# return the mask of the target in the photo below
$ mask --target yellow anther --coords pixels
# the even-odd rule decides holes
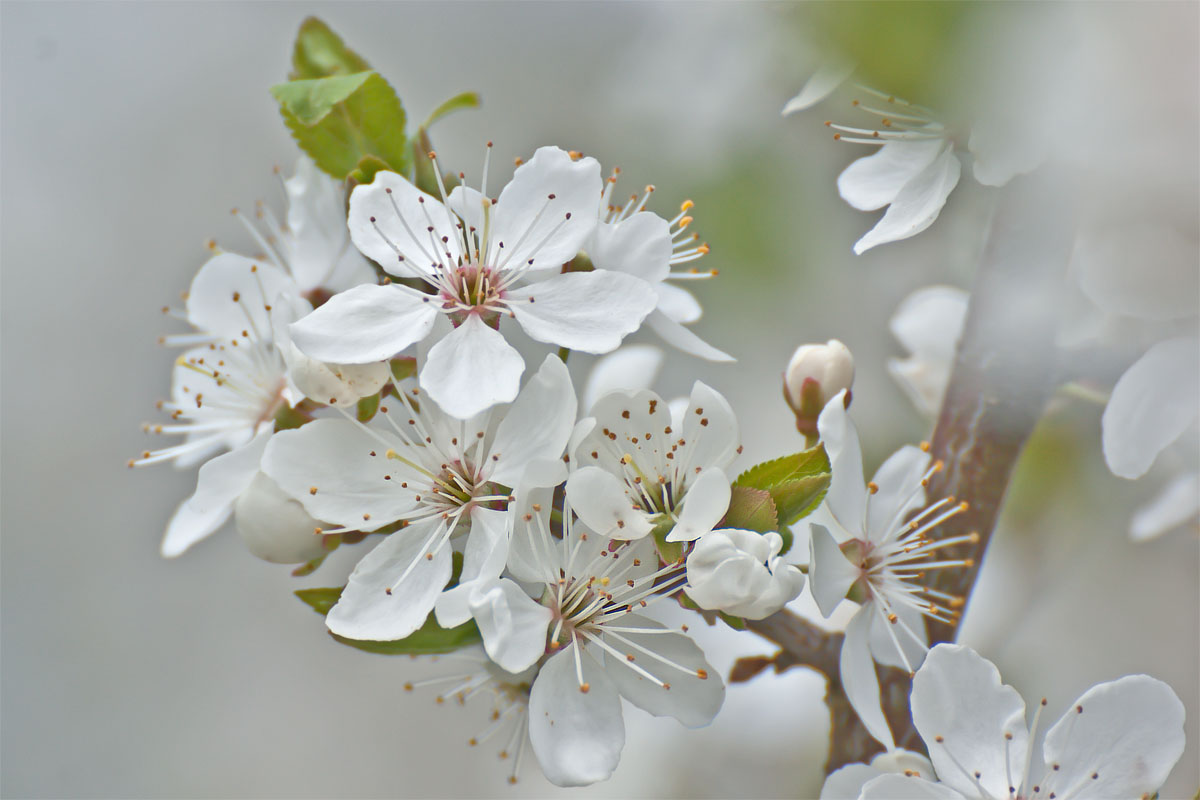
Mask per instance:
[[[682,203],[680,208],[681,212],[685,212],[692,208],[695,205],[693,201],[688,199]]]
[[[688,227],[693,220],[693,217],[689,216],[684,216],[679,220],[678,227],[681,229]]]

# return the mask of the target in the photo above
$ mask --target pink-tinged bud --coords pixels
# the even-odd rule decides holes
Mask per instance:
[[[809,437],[815,437],[817,433],[817,419],[828,400],[843,390],[847,390],[847,405],[850,398],[849,391],[854,379],[854,366],[852,354],[844,344],[837,340],[830,340],[824,344],[808,344],[798,347],[791,358],[784,374],[783,389],[785,399],[797,417],[797,430]]]

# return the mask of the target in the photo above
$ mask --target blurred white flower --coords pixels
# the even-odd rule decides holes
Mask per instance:
[[[699,649],[683,632],[670,629],[639,613],[653,603],[679,592],[684,578],[681,563],[661,568],[651,541],[615,542],[587,531],[581,524],[567,522],[561,540],[551,533],[549,490],[541,503],[530,496],[516,522],[508,570],[520,583],[506,577],[473,590],[470,606],[490,658],[513,673],[542,663],[530,691],[529,710],[531,744],[546,777],[558,786],[586,785],[609,777],[617,766],[625,737],[620,697],[657,716],[672,716],[690,728],[708,724],[716,714],[724,698],[724,686]],[[570,519],[569,505],[562,518]]]
[[[888,371],[909,397],[919,412],[929,417],[936,416],[944,395],[966,314],[969,295],[966,291],[947,286],[932,286],[917,290],[904,299],[897,308],[889,323],[893,335],[910,354],[907,358],[889,358]]]
[[[873,779],[882,775],[897,773],[909,776],[917,776],[930,780],[935,778],[933,767],[927,758],[917,753],[901,749],[881,752],[871,760],[869,765],[859,763],[846,765],[828,775],[822,787],[819,800],[858,800],[864,785]]]
[[[639,277],[602,270],[559,274],[561,266],[575,257],[598,223],[601,186],[598,162],[590,158],[577,158],[556,147],[544,147],[519,168],[495,202],[486,198],[486,164],[481,192],[458,186],[440,202],[395,173],[379,172],[371,184],[357,186],[351,195],[348,225],[354,245],[394,276],[423,280],[433,292],[428,294],[401,284],[359,286],[339,294],[291,327],[299,350],[319,360],[350,364],[383,360],[428,337],[440,315],[447,316],[455,328],[430,348],[420,371],[420,386],[449,414],[462,420],[516,396],[525,362],[498,329],[501,317],[513,317],[532,339],[584,352],[603,353],[615,349],[626,334],[636,330],[658,301],[653,288]]]
[[[691,541],[712,530],[726,513],[730,499],[730,480],[725,472],[739,451],[737,421],[726,399],[700,381],[695,383],[683,421],[673,422],[668,404],[651,391],[612,392],[599,399],[588,417],[579,422],[572,436],[571,461],[573,469],[565,490],[579,519],[606,538],[638,539],[662,525],[668,541]]]
[[[747,619],[762,619],[778,611],[802,592],[805,576],[795,567],[785,563],[780,555],[783,544],[783,538],[776,532],[761,533],[736,529],[718,529],[702,536],[688,555],[686,562],[688,583],[684,591],[701,608],[720,611]]]
[[[566,368],[556,356],[550,355],[511,406],[491,409],[465,422],[449,417],[432,404],[418,402],[418,390],[400,390],[396,399],[387,398],[377,414],[386,424],[367,426],[350,419],[322,419],[274,436],[262,459],[263,471],[316,518],[342,526],[341,531],[375,531],[394,523],[399,527],[360,560],[326,622],[332,632],[357,640],[392,640],[404,638],[421,626],[436,603],[438,622],[450,628],[468,620],[467,597],[475,581],[489,581],[500,575],[506,557],[513,513],[511,491],[540,478],[540,485],[556,485],[565,471],[560,460],[575,418],[576,399]],[[452,573],[452,539],[465,537],[463,569],[458,586],[443,593]]]
[[[914,679],[911,700],[912,719],[924,742],[937,775],[936,784],[925,774],[886,774],[866,782],[860,796],[864,800],[894,800],[900,798],[995,800],[999,798],[1145,798],[1155,795],[1184,751],[1184,706],[1169,685],[1145,675],[1134,675],[1096,685],[1083,694],[1044,735],[1041,764],[1033,763],[1037,728],[1047,701],[1043,697],[1028,728],[1025,703],[1013,688],[1003,684],[995,666],[966,646],[941,644],[932,649]]]
[[[811,522],[809,579],[811,591],[822,613],[828,617],[845,597],[863,604],[847,625],[840,658],[841,681],[848,699],[870,734],[891,750],[895,743],[882,710],[874,662],[916,670],[928,649],[924,617],[955,625],[964,601],[922,584],[929,571],[970,565],[970,561],[937,558],[937,550],[977,539],[977,533],[935,540],[930,534],[938,525],[967,508],[948,497],[926,506],[925,484],[941,467],[940,461],[932,465],[925,449],[905,445],[881,465],[871,482],[863,486],[862,457],[857,432],[839,395],[829,402],[818,421],[821,438],[830,459],[832,478],[825,502],[834,532]]]

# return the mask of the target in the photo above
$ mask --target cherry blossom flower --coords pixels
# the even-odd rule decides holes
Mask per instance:
[[[562,265],[575,257],[597,223],[601,189],[598,163],[592,158],[577,158],[555,147],[542,147],[520,167],[495,201],[486,199],[486,163],[480,192],[459,186],[439,201],[393,172],[379,172],[371,184],[357,186],[351,195],[348,225],[354,245],[395,277],[420,279],[431,289],[429,294],[399,283],[359,286],[339,294],[291,327],[295,342],[304,353],[321,361],[349,364],[383,360],[427,338],[443,315],[454,328],[430,348],[420,371],[420,386],[448,413],[462,420],[516,396],[525,362],[498,329],[502,317],[511,317],[535,340],[590,353],[610,352],[652,312],[657,301],[654,290],[642,279],[606,270],[558,274]]]
[[[862,458],[857,432],[847,414],[841,394],[828,403],[817,424],[831,464],[831,481],[825,502],[832,531],[811,522],[809,581],[812,593],[822,613],[829,616],[844,597],[862,603],[848,624],[840,657],[841,679],[848,698],[867,730],[890,750],[895,744],[882,710],[874,663],[901,666],[911,672],[919,665],[928,646],[923,617],[952,624],[957,620],[963,601],[920,583],[929,571],[970,565],[969,561],[936,558],[942,548],[978,539],[976,534],[934,540],[930,534],[941,523],[966,509],[949,497],[926,506],[925,485],[941,464],[931,464],[926,448],[904,446],[882,464],[871,482],[863,486]]]
[[[288,494],[300,500],[309,515],[349,530],[376,531],[389,525],[396,528],[357,564],[340,599],[325,618],[330,631],[352,639],[393,640],[404,638],[421,626],[436,603],[438,621],[447,628],[468,620],[467,597],[474,582],[496,579],[504,566],[511,525],[513,491],[534,480],[553,487],[566,474],[561,460],[575,417],[576,398],[564,364],[551,354],[510,406],[493,408],[465,421],[451,417],[432,404],[421,402],[419,389],[403,389],[378,409],[382,424],[365,425],[352,419],[321,419],[273,437],[262,458],[262,470]],[[458,587],[442,592],[451,577],[453,541],[465,539],[463,569]]]
[[[776,532],[761,533],[736,529],[718,529],[706,534],[699,539],[686,558],[688,584],[684,591],[701,608],[720,611],[747,619],[762,619],[780,610],[784,605],[797,597],[804,587],[804,575],[795,567],[785,563],[780,555],[783,545],[783,538]]]
[[[1082,800],[1086,798],[1148,798],[1157,792],[1184,751],[1184,706],[1169,685],[1145,675],[1133,675],[1096,685],[1079,697],[1044,735],[1040,764],[1034,761],[1040,716],[1049,703],[1043,697],[1028,728],[1025,703],[1013,688],[1003,683],[995,666],[966,646],[941,644],[932,649],[914,679],[911,700],[912,720],[926,745],[938,781],[925,774],[886,774],[865,782],[860,797],[864,800],[907,798],[994,800]]]
[[[887,365],[889,372],[909,397],[918,411],[928,417],[936,416],[944,395],[966,314],[969,295],[966,291],[947,286],[931,286],[914,291],[899,304],[889,323],[893,335],[910,354],[907,358],[890,358]]]
[[[565,490],[581,520],[605,538],[640,539],[661,525],[668,541],[693,541],[714,528],[726,513],[730,499],[730,482],[725,472],[739,451],[737,422],[726,399],[701,382],[695,382],[683,421],[673,422],[668,405],[653,391],[613,392],[601,398],[592,409],[591,416],[580,421],[572,435],[571,458],[573,469]]]
[[[690,728],[705,725],[716,715],[724,698],[724,686],[690,638],[641,614],[654,603],[676,594],[686,580],[682,563],[660,567],[651,541],[610,541],[573,520],[569,505],[562,512],[567,523],[561,540],[551,533],[550,490],[526,496],[513,536],[507,569],[515,580],[506,577],[473,591],[469,606],[482,634],[487,654],[500,666],[516,674],[538,663],[529,698],[529,732],[534,752],[548,780],[560,786],[586,785],[609,777],[617,765],[625,739],[620,697],[654,715],[673,717]]]
[[[648,184],[641,195],[633,194],[623,206],[613,205],[613,194],[619,170],[615,170],[606,183],[602,197],[599,223],[583,247],[596,268],[633,275],[649,283],[657,294],[657,305],[645,321],[663,340],[686,353],[713,361],[730,362],[732,357],[706,343],[683,325],[700,320],[702,309],[690,291],[666,282],[712,278],[717,272],[692,269],[673,272],[671,268],[698,260],[709,252],[708,244],[698,243],[698,235],[687,233],[693,218],[689,213],[694,204],[690,200],[683,203],[680,212],[669,221],[644,209],[655,187]]]

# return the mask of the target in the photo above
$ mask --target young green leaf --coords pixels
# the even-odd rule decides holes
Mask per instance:
[[[404,639],[392,641],[373,641],[349,639],[335,634],[330,635],[338,642],[364,651],[386,655],[427,655],[448,653],[481,642],[482,638],[474,619],[451,629],[440,628],[432,612],[422,627]]]
[[[829,475],[830,465],[822,444],[815,447],[755,465],[738,476],[733,485],[762,489],[766,489],[788,480],[816,475]]]
[[[293,70],[289,76],[290,80],[320,78],[366,71],[371,69],[368,63],[358,54],[346,47],[342,39],[321,20],[315,17],[309,17],[302,22],[294,45],[292,58]]]
[[[830,476],[826,474],[818,474],[786,480],[771,486],[768,490],[776,506],[780,526],[788,526],[796,522],[814,511],[823,499],[830,483]]]
[[[481,96],[476,92],[463,92],[448,99],[434,109],[421,127],[424,131],[431,127],[433,123],[445,116],[456,111],[469,108],[478,108],[481,104]]]
[[[339,599],[344,587],[329,587],[325,588],[315,588],[296,590],[294,593],[298,598],[311,607],[314,611],[323,616],[327,615],[329,611]]]
[[[392,88],[378,73],[367,71],[352,74],[292,81],[272,87],[271,92],[278,102],[285,123],[300,146],[323,170],[341,181],[357,168],[365,157],[373,156],[392,170],[403,173],[408,169],[409,155],[405,133],[406,116],[399,99]]]
[[[731,501],[722,527],[743,529],[763,533],[779,530],[779,518],[772,496],[767,490],[734,485],[731,491]]]

